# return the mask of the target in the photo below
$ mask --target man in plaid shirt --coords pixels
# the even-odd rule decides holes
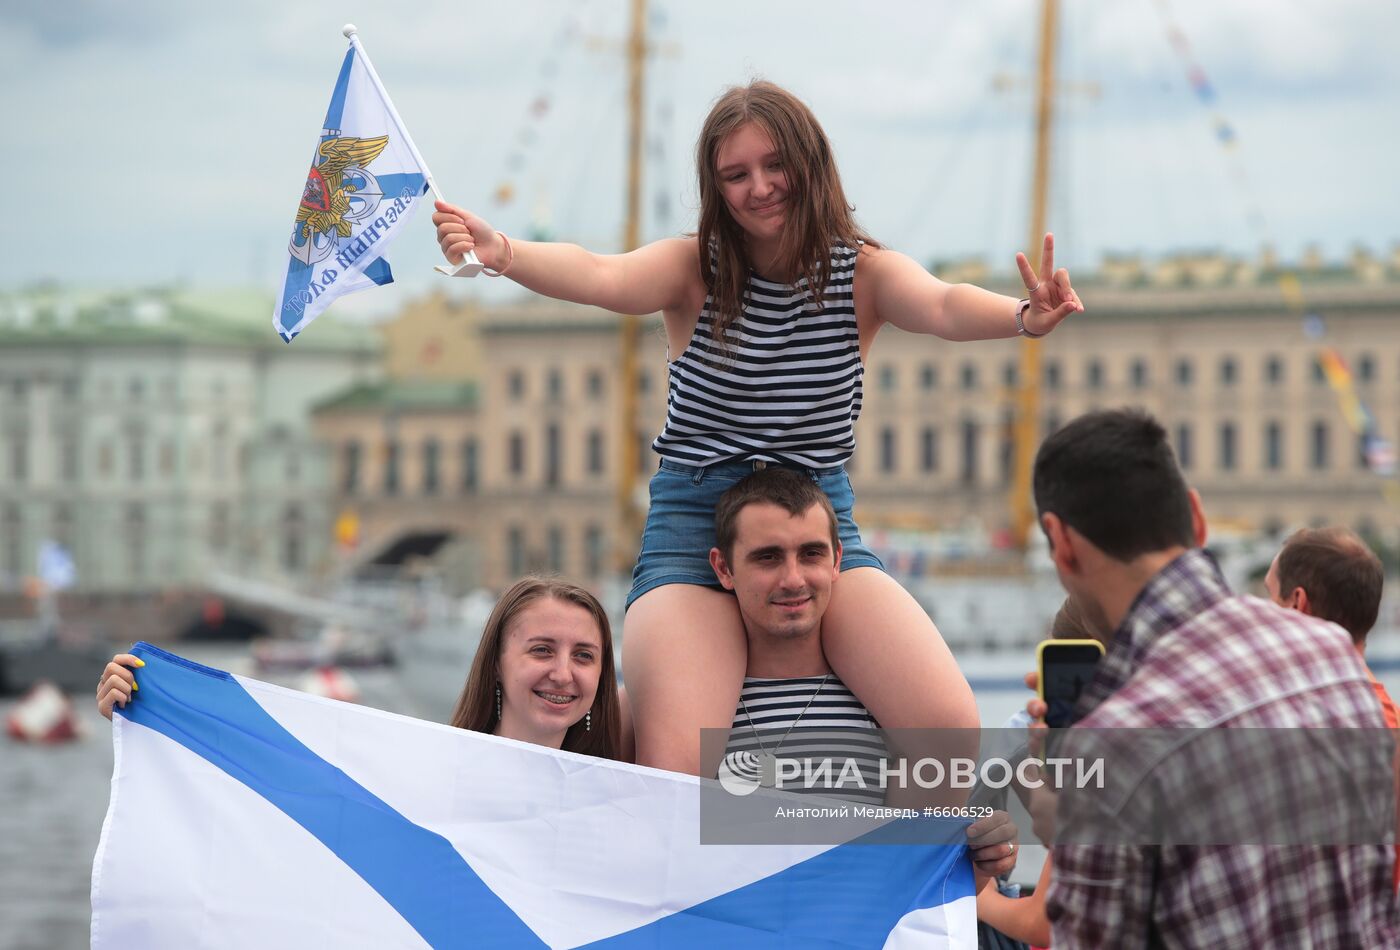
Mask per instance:
[[[1356,651],[1341,630],[1258,598],[1232,595],[1211,556],[1200,549],[1206,533],[1199,497],[1185,485],[1161,426],[1144,412],[1091,412],[1047,438],[1034,463],[1034,496],[1060,580],[1093,629],[1113,631],[1095,677],[1080,696],[1073,736],[1081,729],[1385,728],[1381,710]],[[1053,849],[1054,868],[1047,906],[1056,948],[1210,947],[1400,948],[1400,916],[1391,885],[1391,853],[1379,839],[1374,845],[1145,844],[1057,843]],[[1317,796],[1316,761],[1285,758],[1259,785],[1274,810]],[[1251,803],[1174,802],[1179,811],[1216,807],[1248,812]],[[1112,828],[1121,816],[1106,813],[1106,798],[1099,797],[1102,825]],[[1164,794],[1160,786],[1136,793],[1144,797]],[[1209,743],[1198,743],[1186,755],[1201,755]]]

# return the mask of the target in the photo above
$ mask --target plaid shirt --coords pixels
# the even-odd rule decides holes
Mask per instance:
[[[1341,629],[1257,598],[1232,595],[1209,553],[1193,549],[1174,560],[1144,587],[1119,628],[1077,708],[1079,728],[1227,728],[1319,726],[1384,728],[1382,715],[1363,664]],[[1056,845],[1047,907],[1055,948],[1216,947],[1400,948],[1400,916],[1391,886],[1391,852],[1380,843],[1374,846],[1282,846],[1278,845],[1146,846]],[[1305,795],[1314,783],[1308,761],[1294,761],[1283,781]]]

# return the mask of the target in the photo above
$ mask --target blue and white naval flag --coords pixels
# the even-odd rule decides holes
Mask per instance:
[[[274,313],[274,328],[288,343],[341,294],[392,282],[392,275],[383,251],[416,210],[428,188],[428,173],[359,45],[353,42],[342,64],[290,234],[287,271]]]
[[[198,665],[143,643],[131,651],[147,662],[136,674],[141,689],[113,721],[116,756],[110,804],[93,868],[91,939],[95,950],[211,946],[737,948],[975,947],[975,905],[966,846],[836,845],[700,845],[699,779],[538,747],[314,697]]]

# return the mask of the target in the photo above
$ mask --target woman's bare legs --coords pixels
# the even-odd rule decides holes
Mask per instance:
[[[840,573],[822,627],[822,646],[833,671],[862,702],[884,729],[977,729],[980,719],[972,691],[930,617],[894,579],[875,567],[859,567]],[[905,755],[977,755],[976,734],[970,733],[919,736],[915,747],[904,745],[909,733],[897,738]]]
[[[623,670],[636,734],[636,763],[679,772],[713,775],[719,764],[717,757],[701,771],[701,728],[728,729],[733,722],[747,662],[747,641],[737,604],[732,594],[696,585],[672,584],[650,590],[631,605],[624,620]]]

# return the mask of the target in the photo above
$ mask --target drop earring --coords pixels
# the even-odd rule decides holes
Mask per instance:
[[[585,731],[591,731],[591,709],[586,713],[585,720]]]
[[[502,706],[502,693],[500,684],[498,683],[495,688],[496,707],[495,709],[497,721],[501,720]]]

